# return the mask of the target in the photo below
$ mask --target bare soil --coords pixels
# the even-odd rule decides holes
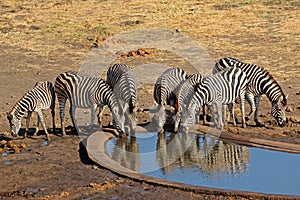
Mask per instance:
[[[267,69],[276,79],[289,97],[287,112],[289,122],[288,126],[282,128],[277,126],[270,114],[271,103],[263,96],[260,109],[260,118],[266,127],[255,127],[253,120],[248,122],[248,127],[244,129],[228,125],[227,130],[236,134],[290,143],[300,144],[300,88],[299,84],[300,72],[300,3],[293,0],[242,1],[238,0],[222,1],[176,1],[148,0],[136,1],[88,0],[74,1],[70,0],[60,1],[17,1],[7,0],[0,3],[0,112],[0,140],[11,141],[17,145],[25,143],[27,148],[19,148],[20,153],[13,153],[13,147],[8,154],[0,155],[0,199],[57,199],[61,198],[76,199],[222,199],[240,199],[240,197],[215,195],[199,194],[137,182],[117,175],[94,164],[87,156],[83,141],[68,127],[67,137],[63,138],[58,134],[51,134],[51,143],[45,143],[44,132],[40,131],[37,137],[23,139],[21,130],[20,138],[14,139],[10,136],[6,114],[25,92],[34,86],[35,82],[41,80],[48,80],[53,82],[59,73],[69,70],[78,70],[91,48],[95,48],[95,42],[121,32],[141,28],[159,27],[177,30],[195,39],[211,56],[214,61],[226,56],[236,57],[246,62],[257,64]],[[167,52],[155,51],[151,54],[143,56],[132,55],[123,57],[122,61],[134,67],[153,60],[159,61],[172,67],[177,66],[179,58]],[[139,90],[139,99],[141,110],[139,114],[139,124],[149,123],[146,110],[152,106],[153,102],[151,87]],[[46,123],[47,127],[51,127],[50,111],[45,111]],[[34,116],[30,128],[37,124]],[[58,115],[56,115],[56,126],[60,125]],[[71,124],[67,113],[67,125]],[[104,120],[108,123],[109,113]]]

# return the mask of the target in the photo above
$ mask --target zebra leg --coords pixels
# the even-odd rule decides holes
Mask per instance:
[[[230,113],[229,111],[227,115],[227,105],[222,105],[222,117],[224,125],[227,125],[227,123],[230,119]]]
[[[255,98],[255,109],[256,107],[254,115],[254,121],[255,121],[257,126],[261,126],[263,125],[259,122],[258,118],[258,114],[259,104],[261,99],[261,95],[257,96]]]
[[[222,130],[224,127],[222,110],[223,106],[221,101],[217,101],[216,103],[217,109],[218,124],[218,128]]]
[[[42,112],[40,109],[38,112],[39,119],[42,125],[46,135],[47,141],[50,141],[50,139],[48,131],[47,131],[43,116]]]
[[[245,100],[245,93],[242,93],[240,96],[240,108],[242,115],[242,127],[245,128],[246,128],[245,113],[245,108],[244,104]]]
[[[76,132],[78,132],[77,129],[78,128],[76,122],[75,117],[75,113],[76,109],[74,105],[71,103],[70,104],[70,108],[69,112],[73,125],[74,129],[75,127]]]
[[[26,120],[26,126],[24,136],[25,139],[27,136],[27,132],[28,134],[30,120],[32,112],[30,111],[28,111],[28,114]]]
[[[37,115],[38,113],[37,119],[37,123],[35,131],[33,135],[34,137],[38,135],[37,134],[39,130],[40,118],[38,112]]]
[[[62,132],[62,136],[66,136],[64,122],[64,116],[65,112],[64,114],[65,108],[66,100],[67,99],[58,97],[59,104],[60,110],[60,116],[61,126]]]
[[[234,107],[234,103],[230,103],[229,105],[228,103],[229,115],[230,116],[231,116],[233,120],[233,125],[236,126],[237,124],[235,117]]]
[[[164,132],[164,128],[163,127],[166,120],[166,115],[165,117],[166,113],[165,115],[165,110],[163,105],[158,105],[159,107],[158,114],[157,112],[158,118],[158,132]]]
[[[97,107],[97,104],[95,104],[91,106],[91,122],[88,128],[88,129],[92,129],[92,128],[94,124],[95,119],[95,115]]]
[[[98,120],[98,124],[101,129],[102,126],[102,121],[101,121],[104,109],[104,106],[102,105],[97,106],[99,107],[99,111],[97,115]]]
[[[131,134],[133,137],[135,135],[136,129],[136,123],[137,119],[136,112],[133,112],[133,113],[129,115],[130,124]]]
[[[52,122],[53,128],[53,134],[55,134],[55,127],[56,129],[55,124],[55,97],[54,95],[54,100],[51,107]]]
[[[174,132],[178,132],[180,120],[180,112],[179,109],[175,115],[175,120],[174,118],[175,123],[174,128]]]
[[[246,100],[247,100],[249,104],[251,109],[248,115],[245,119],[248,121],[252,116],[254,113],[256,109],[255,103],[254,100],[254,95],[252,93],[248,93],[247,91],[246,96]]]
[[[203,123],[204,125],[207,124],[206,113],[206,107],[204,103],[202,107],[203,119]]]

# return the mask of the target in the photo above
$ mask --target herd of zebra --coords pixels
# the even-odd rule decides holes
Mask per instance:
[[[199,109],[203,107],[203,116],[205,116],[205,111],[204,106],[207,105],[211,111],[215,110],[217,111],[212,113],[216,126],[221,129],[224,128],[226,105],[232,117],[234,126],[237,122],[234,107],[235,101],[240,97],[240,106],[242,117],[242,126],[246,128],[246,120],[250,118],[254,113],[254,120],[259,126],[258,113],[259,103],[262,95],[265,94],[272,104],[271,114],[276,120],[278,125],[282,126],[286,124],[285,109],[287,102],[287,95],[284,94],[282,89],[273,77],[264,69],[256,65],[244,63],[234,58],[227,57],[219,60],[215,65],[213,69],[213,75],[205,77],[200,74],[188,74],[183,70],[179,68],[170,68],[163,73],[156,81],[154,88],[154,98],[156,106],[155,115],[158,125],[158,131],[163,133],[166,120],[166,105],[170,106],[173,112],[175,121],[175,127],[174,131],[177,132],[180,124],[182,125],[184,131],[188,131],[193,124],[199,120]],[[17,136],[21,126],[21,118],[28,112],[25,131],[25,138],[27,135],[30,119],[32,112],[37,112],[38,116],[37,126],[34,135],[38,133],[38,129],[40,121],[46,133],[47,140],[50,140],[41,110],[51,109],[53,125],[53,132],[55,132],[55,101],[57,96],[59,104],[62,135],[66,135],[64,121],[64,113],[67,99],[70,103],[70,114],[73,125],[77,130],[75,115],[76,108],[91,108],[91,122],[90,126],[93,126],[97,108],[99,108],[98,116],[98,123],[101,127],[101,120],[104,106],[108,106],[112,114],[114,128],[116,128],[120,136],[126,136],[125,126],[129,126],[130,134],[134,134],[137,122],[137,108],[136,85],[135,79],[131,71],[130,67],[124,64],[115,64],[108,69],[106,80],[96,77],[88,77],[73,71],[65,72],[57,76],[54,86],[50,81],[43,81],[37,82],[33,89],[26,93],[13,107],[7,116],[10,126],[12,136]],[[245,118],[244,103],[245,99],[249,102],[251,109],[250,113]]]

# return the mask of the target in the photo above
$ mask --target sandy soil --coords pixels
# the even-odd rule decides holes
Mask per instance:
[[[31,88],[39,80],[53,81],[59,73],[69,70],[78,70],[88,53],[95,45],[97,38],[105,38],[130,29],[156,27],[176,29],[196,40],[211,56],[214,61],[225,56],[234,56],[244,61],[257,64],[269,70],[278,81],[289,98],[288,112],[289,126],[282,128],[278,127],[270,115],[271,105],[265,97],[261,100],[260,119],[267,127],[254,127],[251,120],[246,130],[229,125],[227,129],[238,134],[291,143],[300,143],[299,125],[300,121],[299,81],[300,53],[300,5],[298,1],[289,0],[241,1],[237,0],[223,1],[167,1],[157,0],[129,1],[93,0],[71,1],[16,1],[9,0],[0,2],[0,81],[0,140],[11,140],[6,114],[24,93]],[[20,138],[13,140],[14,144],[26,143],[26,149],[20,148],[20,153],[11,153],[0,158],[0,199],[24,199],[28,198],[49,199],[67,198],[72,199],[188,199],[194,198],[205,199],[234,199],[239,197],[198,194],[141,183],[117,175],[96,165],[88,159],[83,143],[69,128],[67,138],[51,134],[52,142],[45,143],[43,131],[40,131],[38,137],[24,139]],[[124,57],[122,61],[134,67],[140,64],[156,60],[175,67],[179,58],[169,53],[157,51],[145,57],[139,56]],[[144,109],[150,108],[153,102],[151,91],[147,88],[139,91],[140,106]],[[141,112],[138,119],[141,124],[149,122],[146,113]],[[45,111],[46,125],[51,128],[50,111]],[[35,125],[35,117],[32,118],[31,128]],[[60,125],[56,114],[56,126]],[[67,113],[67,125],[71,124]],[[103,185],[111,186],[103,189]]]

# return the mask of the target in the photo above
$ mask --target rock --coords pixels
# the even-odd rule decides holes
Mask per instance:
[[[14,145],[13,148],[14,153],[20,153],[20,150],[18,146]]]
[[[294,117],[289,117],[291,118],[287,119],[293,123],[299,123],[300,122],[300,118],[297,116],[292,116]]]
[[[287,106],[286,108],[286,112],[290,112],[294,111],[294,108],[290,106]]]
[[[69,193],[67,192],[61,192],[60,195],[60,197],[68,197],[69,195]]]
[[[5,146],[7,143],[7,141],[5,140],[1,140],[0,142],[0,146]]]
[[[21,148],[26,149],[27,145],[25,143],[21,143],[19,146],[19,148]]]
[[[98,190],[102,190],[102,191],[115,187],[115,184],[111,183],[107,181],[104,181],[102,184],[92,183],[89,184],[88,187],[93,188]]]
[[[137,53],[135,50],[131,50],[133,51],[129,51],[127,56],[130,57],[136,57]]]
[[[12,148],[13,146],[13,142],[11,141],[7,141],[7,144],[6,144],[8,148]]]

